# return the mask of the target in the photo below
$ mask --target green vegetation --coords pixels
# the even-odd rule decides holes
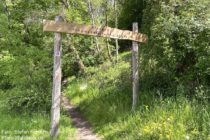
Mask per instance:
[[[164,140],[168,139],[175,140],[187,139],[198,140],[210,140],[210,108],[208,102],[205,98],[198,100],[195,98],[188,98],[184,96],[184,87],[180,86],[174,91],[170,90],[164,93],[158,89],[153,89],[149,90],[145,88],[148,87],[147,82],[140,82],[141,88],[139,106],[135,112],[131,112],[131,103],[132,95],[130,78],[131,76],[129,68],[130,66],[128,57],[130,57],[129,53],[123,53],[121,59],[126,61],[121,61],[116,65],[114,66],[110,63],[105,63],[98,68],[90,68],[86,77],[84,78],[73,80],[65,90],[65,94],[69,97],[74,104],[79,106],[90,122],[94,125],[95,131],[109,140],[121,139],[126,140],[148,139],[157,140]],[[168,92],[176,92],[176,96],[164,96]],[[198,95],[205,91],[200,88],[197,92]],[[144,74],[144,71],[140,72]]]
[[[49,136],[51,123],[50,120],[51,120],[49,115],[44,112],[42,113],[34,113],[29,115],[27,112],[22,114],[11,112],[6,105],[4,100],[2,100],[6,98],[5,97],[1,95],[0,102],[0,121],[1,119],[0,128],[0,139],[4,140],[11,139],[39,139],[50,140],[50,134]],[[70,138],[74,139],[75,137],[76,130],[72,125],[71,119],[70,119],[65,111],[63,111],[63,115],[61,117],[61,131],[60,140],[66,140],[66,138]]]
[[[149,40],[147,44],[140,44],[139,51],[140,74],[139,78],[140,90],[139,103],[135,111],[131,111],[132,100],[131,65],[131,55],[128,51],[131,47],[131,41],[117,40],[76,35],[70,35],[62,34],[62,84],[62,92],[72,100],[73,104],[79,106],[81,110],[94,127],[95,131],[109,140],[119,139],[136,140],[140,139],[145,140],[210,140],[210,49],[209,35],[210,23],[209,0],[129,0],[4,0],[0,0],[0,138],[6,132],[11,136],[27,136],[35,138],[42,137],[48,140],[51,122],[50,114],[51,110],[53,63],[53,33],[43,32],[42,19],[54,20],[55,16],[62,15],[66,22],[110,27],[128,30],[132,30],[132,22],[138,22],[140,32],[148,35]],[[61,130],[61,140],[75,137],[76,130],[72,125],[71,119],[67,116],[67,112],[62,111]],[[20,130],[26,131],[26,135],[18,131]]]

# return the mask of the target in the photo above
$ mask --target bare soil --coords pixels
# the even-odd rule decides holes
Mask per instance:
[[[73,106],[70,102],[66,97],[62,97],[63,105],[64,109],[66,109],[69,113],[70,116],[72,120],[74,125],[77,129],[76,139],[79,140],[101,140],[101,138],[100,138],[95,134],[93,132],[90,124],[84,117],[77,107]]]

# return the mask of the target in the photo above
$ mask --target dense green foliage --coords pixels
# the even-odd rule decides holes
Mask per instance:
[[[145,47],[143,56],[149,54],[149,58],[146,63],[152,60],[156,62],[154,68],[155,70],[162,69],[160,73],[167,75],[169,81],[165,81],[166,79],[161,79],[160,81],[164,82],[175,81],[171,83],[173,84],[185,86],[188,93],[193,94],[196,88],[201,88],[204,84],[208,92],[210,81],[209,64],[210,58],[209,35],[209,20],[208,22],[209,12],[208,8],[209,2],[207,1],[199,1],[196,0],[192,1],[184,1],[186,2],[178,1],[179,2],[171,1],[151,1],[147,2],[147,7],[144,12],[143,25],[142,30],[149,35],[149,43]]]
[[[6,98],[5,93],[4,95],[0,89],[0,121],[1,119],[0,128],[0,139],[2,140],[15,139],[19,140],[24,139],[39,139],[50,140],[50,136],[49,131],[50,133],[50,119],[51,121],[49,114],[40,113],[36,114],[35,113],[28,115],[30,114],[25,113],[20,115],[15,112],[12,112],[8,110],[8,106],[6,106],[4,99]],[[73,139],[74,140],[76,132],[76,130],[72,125],[72,120],[68,117],[67,112],[63,111],[62,110],[61,123],[61,130],[60,139],[62,140],[66,140],[67,136]]]
[[[0,52],[0,62],[1,66],[0,73],[0,86],[1,88],[7,96],[6,100],[10,108],[19,111],[27,110],[32,111],[45,110],[45,111],[50,109],[50,101],[51,97],[49,93],[50,93],[51,77],[52,64],[50,52],[52,51],[52,47],[49,47],[53,44],[45,41],[47,36],[43,34],[41,21],[44,13],[43,11],[47,8],[45,4],[40,1],[40,3],[31,3],[31,5],[22,1],[12,2],[4,1],[0,8],[1,10],[1,25]]]
[[[147,83],[141,83],[141,95],[138,108],[136,112],[131,112],[131,100],[132,96],[129,67],[129,53],[124,53],[122,56],[122,61],[114,67],[109,63],[102,64],[98,69],[94,69],[94,74],[78,80],[78,79],[73,80],[70,85],[66,88],[65,93],[71,99],[73,103],[79,106],[87,118],[94,126],[96,131],[106,139],[111,140],[119,139],[128,140],[134,140],[143,139],[148,140],[152,139],[157,140],[179,140],[184,139],[203,140],[210,139],[209,134],[210,124],[209,126],[210,118],[210,109],[207,102],[200,102],[195,98],[191,99],[187,99],[184,95],[183,87],[180,87],[176,92],[180,95],[176,98],[172,97],[164,97],[162,91],[155,91],[152,89],[145,89]],[[90,67],[89,72],[92,73],[93,71]]]
[[[53,61],[53,42],[54,37],[53,33],[42,32],[42,23],[43,19],[47,19],[54,20],[56,15],[62,15],[64,21],[83,24],[90,24],[100,26],[109,26],[132,30],[132,22],[138,22],[139,27],[139,31],[148,35],[149,40],[147,44],[140,44],[140,102],[135,112],[131,112],[131,73],[130,66],[131,56],[129,52],[124,52],[130,50],[131,41],[119,41],[121,55],[117,63],[117,49],[116,40],[75,35],[62,34],[62,79],[66,84],[65,94],[71,98],[74,104],[79,106],[86,116],[95,127],[96,131],[107,139],[182,139],[209,139],[210,122],[209,118],[210,112],[209,106],[210,98],[210,46],[209,37],[210,21],[209,0],[134,0],[136,1],[127,0],[30,0],[30,2],[25,0],[0,0],[0,7],[0,100],[6,107],[0,107],[0,119],[4,121],[0,125],[0,130],[4,128],[11,130],[16,127],[22,129],[42,129],[48,132],[49,126],[49,115],[51,104]],[[35,124],[28,119],[32,116],[33,121],[40,121],[40,123]],[[42,113],[45,115],[32,115],[35,113]],[[23,116],[16,116],[18,113],[23,113]],[[14,124],[10,129],[10,120]],[[26,120],[21,123],[19,121],[22,119]],[[12,113],[7,114],[7,109]],[[66,133],[62,136],[66,137]]]
[[[96,25],[103,25],[107,22],[110,26],[114,26],[114,12],[118,12],[119,19],[118,27],[124,29],[131,29],[132,22],[138,21],[141,31],[149,35],[149,43],[141,48],[141,54],[144,59],[141,63],[141,69],[145,71],[142,75],[142,81],[149,82],[150,88],[158,88],[158,90],[165,90],[182,86],[185,87],[185,94],[191,95],[196,94],[196,90],[202,90],[206,91],[204,97],[209,97],[209,91],[210,75],[209,66],[210,53],[209,42],[209,20],[208,22],[209,13],[208,6],[209,2],[205,0],[201,1],[188,1],[184,2],[180,1],[147,1],[137,0],[132,3],[129,1],[118,1],[117,6],[118,9],[114,11],[113,4],[102,0],[97,2],[90,1],[92,5],[92,12],[89,11],[88,3],[84,1],[69,1],[67,8],[64,9],[65,21],[90,24],[93,20]],[[43,18],[52,19],[63,5],[57,1],[53,2],[45,1],[35,1],[29,4],[22,1],[15,2],[3,1],[1,8],[1,56],[1,72],[0,76],[1,80],[0,86],[5,92],[9,98],[8,102],[12,108],[20,110],[26,109],[31,110],[49,110],[51,96],[50,91],[51,87],[52,63],[52,53],[53,39],[51,35],[42,32],[42,27],[41,22]],[[84,67],[95,66],[103,62],[110,57],[106,49],[107,43],[103,38],[98,40],[100,51],[96,50],[95,40],[91,37],[71,36],[68,35],[63,37],[63,78],[74,75],[78,76],[84,73]],[[123,41],[121,49],[123,50],[127,48],[128,42]],[[114,52],[112,47],[113,43],[108,41],[112,56]],[[152,67],[153,73],[145,70]],[[91,14],[96,18],[91,21]]]

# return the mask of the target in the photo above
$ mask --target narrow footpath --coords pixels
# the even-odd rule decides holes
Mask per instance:
[[[70,116],[72,120],[74,125],[77,129],[76,139],[79,140],[100,140],[102,139],[97,136],[97,135],[93,133],[90,123],[87,122],[77,107],[73,106],[66,97],[63,96],[62,99],[63,107],[68,111]]]

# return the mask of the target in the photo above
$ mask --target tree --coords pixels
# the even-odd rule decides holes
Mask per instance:
[[[0,11],[0,16],[6,18],[1,18],[0,20],[2,28],[0,29],[1,35],[0,42],[1,46],[0,49],[0,53],[4,59],[0,60],[1,65],[0,70],[0,79],[1,81],[0,86],[4,91],[7,95],[7,99],[5,100],[8,104],[8,108],[18,111],[28,111],[32,112],[37,111],[49,111],[51,98],[50,94],[48,94],[51,88],[50,76],[51,66],[51,58],[49,54],[51,50],[50,47],[50,43],[44,40],[48,40],[49,35],[44,35],[42,31],[41,21],[44,17],[48,18],[52,13],[45,13],[50,8],[49,1],[43,1],[27,3],[21,0],[19,1],[3,1],[2,6],[6,6],[6,11]]]
[[[114,6],[115,20],[115,28],[118,28],[118,19],[119,13],[118,8],[117,4],[118,6],[117,1],[118,0],[114,0]],[[119,48],[118,39],[115,39],[116,53],[116,62],[118,62]]]
[[[162,67],[167,74],[170,81],[177,81],[173,84],[183,85],[187,88],[189,94],[192,94],[196,87],[200,86],[201,84],[208,85],[209,81],[209,66],[207,62],[210,58],[209,52],[208,41],[207,28],[209,24],[206,19],[209,15],[207,6],[209,2],[205,0],[199,1],[198,0],[192,1],[155,1],[151,0],[146,3],[146,8],[144,11],[144,16],[142,29],[145,33],[149,35],[149,48],[145,47],[146,52],[144,53],[152,52],[151,57],[158,61],[157,69]],[[151,46],[152,48],[153,51],[151,51]]]
[[[92,25],[95,26],[96,26],[96,23],[95,18],[96,20],[95,9],[94,11],[93,6],[91,0],[86,0],[88,6],[89,12],[91,19]],[[94,37],[96,46],[97,53],[99,54],[100,53],[99,42],[97,37]]]

